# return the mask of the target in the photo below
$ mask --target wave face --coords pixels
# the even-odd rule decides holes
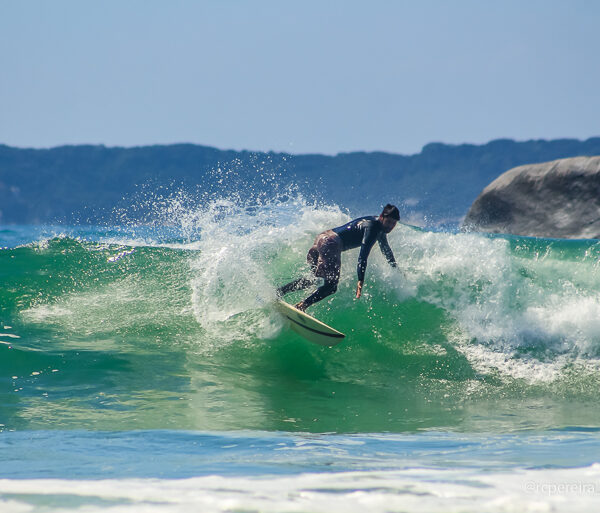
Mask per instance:
[[[600,247],[597,241],[568,241],[429,232],[401,224],[388,236],[402,272],[389,267],[376,247],[370,256],[364,298],[353,300],[357,250],[344,253],[341,282],[337,294],[314,306],[310,313],[346,333],[348,338],[336,348],[322,348],[306,342],[284,326],[272,307],[275,287],[306,271],[305,254],[317,233],[351,219],[341,208],[310,205],[298,197],[247,204],[228,198],[214,199],[193,210],[172,208],[169,226],[141,229],[65,229],[48,237],[32,226],[0,231],[0,271],[0,345],[2,424],[4,429],[165,429],[372,432],[417,430],[430,428],[491,431],[597,424],[600,420],[594,404],[600,380]],[[303,297],[301,292],[288,296],[290,302]]]

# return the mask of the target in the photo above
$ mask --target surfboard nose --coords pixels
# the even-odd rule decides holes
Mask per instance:
[[[333,328],[283,301],[280,300],[275,303],[277,311],[282,315],[291,329],[307,340],[316,344],[329,347],[337,345],[345,338],[345,334],[338,331]]]

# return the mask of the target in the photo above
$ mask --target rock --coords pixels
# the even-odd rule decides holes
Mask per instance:
[[[485,188],[473,203],[465,218],[462,226],[463,230],[469,230],[494,233],[507,233],[519,235],[556,238],[600,238],[600,156],[568,158],[539,164],[519,166],[504,173]]]

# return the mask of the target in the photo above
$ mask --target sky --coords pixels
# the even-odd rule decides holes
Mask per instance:
[[[109,146],[191,143],[240,150],[333,154],[354,151],[385,151],[404,154],[418,153],[429,142],[481,144],[497,138],[529,139],[586,138],[600,135],[600,2],[595,0],[413,0],[253,0],[0,0],[0,144],[41,148],[67,144],[103,144]]]

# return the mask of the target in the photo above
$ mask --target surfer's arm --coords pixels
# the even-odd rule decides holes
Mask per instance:
[[[398,267],[393,253],[391,249],[387,240],[387,236],[383,232],[378,239],[380,248],[385,257],[389,264],[393,267]]]
[[[365,229],[360,249],[357,266],[357,274],[359,283],[363,284],[369,254],[374,244],[377,237],[377,234],[371,222]],[[357,292],[357,297],[360,297],[358,291]]]

